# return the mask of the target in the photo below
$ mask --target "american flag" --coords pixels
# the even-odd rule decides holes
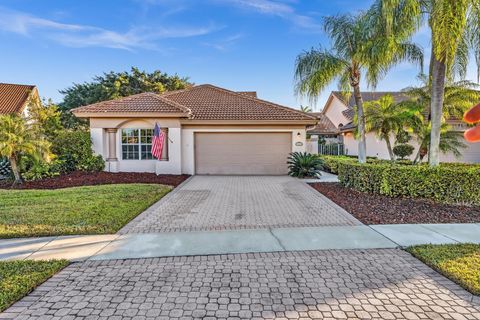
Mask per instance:
[[[158,124],[156,122],[155,126],[152,141],[152,146],[151,153],[155,158],[160,159],[161,159],[162,154],[165,140],[165,134],[160,128]]]

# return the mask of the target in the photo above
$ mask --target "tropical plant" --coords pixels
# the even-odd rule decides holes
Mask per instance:
[[[27,155],[37,159],[43,158],[46,159],[49,157],[49,149],[50,145],[38,132],[33,124],[23,117],[18,115],[11,114],[0,116],[0,157],[4,157],[8,159],[15,178],[15,183],[21,183],[22,181],[18,165],[21,155]]]
[[[419,115],[419,111],[416,105],[407,102],[401,103],[396,103],[393,96],[389,94],[383,96],[378,100],[366,102],[365,105],[366,132],[374,132],[378,137],[386,142],[389,155],[391,160],[395,160],[394,152],[392,146],[391,135],[400,132],[404,132],[405,127],[412,124]]]
[[[311,154],[304,152],[294,152],[289,155],[287,163],[289,170],[289,175],[300,178],[310,177],[314,177],[316,178],[321,176],[321,170],[323,167],[323,161],[316,155]]]
[[[445,154],[451,152],[456,157],[461,157],[461,150],[468,146],[462,141],[463,133],[456,131],[452,131],[449,125],[445,123],[442,123],[441,128],[441,136],[439,148],[440,152]],[[432,156],[429,152],[431,140],[432,124],[423,117],[422,120],[417,126],[413,128],[413,132],[419,145],[419,148],[414,160],[415,163],[423,161],[424,157],[427,155]]]
[[[445,87],[443,105],[443,118],[446,119],[452,118],[461,119],[466,111],[473,105],[480,101],[480,86],[473,82],[465,80],[457,81],[447,80]],[[416,87],[408,87],[402,90],[409,97],[424,108],[424,112],[430,115],[431,99],[431,85],[426,75],[420,75],[419,78],[421,85]]]
[[[305,113],[307,113],[312,112],[312,111],[311,107],[307,106],[305,106],[301,105],[300,108],[301,111]]]
[[[0,176],[7,177],[11,174],[11,169],[10,164],[8,160],[9,159],[3,158],[1,159],[0,160]]]
[[[423,55],[420,48],[409,42],[409,38],[402,28],[398,28],[398,32],[388,35],[384,31],[385,20],[376,10],[371,10],[356,16],[348,15],[341,15],[324,18],[324,28],[327,34],[332,41],[332,48],[329,50],[321,48],[304,52],[297,57],[295,71],[296,90],[297,94],[305,95],[314,100],[318,97],[322,90],[334,80],[338,80],[339,87],[346,95],[350,95],[352,90],[355,101],[358,121],[359,143],[359,162],[366,163],[365,121],[360,83],[363,75],[370,86],[375,87],[380,78],[384,76],[389,69],[400,62],[406,60],[423,64]]]
[[[441,150],[442,119],[444,104],[445,89],[447,79],[454,79],[456,75],[464,80],[470,56],[471,48],[477,61],[478,71],[480,71],[480,2],[476,0],[427,0],[423,1],[401,0],[378,0],[374,5],[377,12],[381,12],[387,22],[385,29],[387,33],[393,33],[398,24],[393,21],[402,18],[406,23],[400,26],[408,33],[412,34],[418,30],[426,23],[431,30],[431,56],[429,72],[429,78],[431,82],[431,98],[430,105],[431,129],[429,155],[429,164],[436,167],[439,163],[439,154]]]
[[[393,154],[398,157],[402,160],[412,155],[414,151],[414,147],[413,146],[409,144],[404,143],[402,144],[398,144],[393,147]]]

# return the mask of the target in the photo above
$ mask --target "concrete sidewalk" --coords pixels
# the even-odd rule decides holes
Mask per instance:
[[[138,234],[112,235],[67,236],[0,240],[0,260],[27,259],[66,259],[74,261],[142,258],[240,253],[343,249],[367,249],[394,248],[422,244],[442,244],[466,242],[480,243],[480,224],[424,224],[420,225],[392,225],[289,228],[244,230]]]

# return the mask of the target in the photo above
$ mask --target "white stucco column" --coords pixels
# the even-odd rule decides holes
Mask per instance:
[[[318,154],[319,150],[318,145],[319,136],[317,135],[311,135],[309,140],[307,140],[307,152],[308,152],[312,154]]]
[[[108,135],[108,155],[107,159],[108,165],[108,171],[111,172],[118,172],[118,161],[116,149],[117,144],[116,139],[117,132],[117,128],[107,128],[106,131]]]

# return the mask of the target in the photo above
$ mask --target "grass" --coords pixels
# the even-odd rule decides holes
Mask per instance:
[[[16,301],[20,299],[31,291],[40,284],[68,265],[68,261],[64,260],[38,261],[32,261],[25,260],[21,261],[4,261],[0,262],[0,312],[3,311]]]
[[[78,187],[52,190],[0,190],[0,238],[82,234],[102,234],[115,233],[132,219],[170,191],[170,187],[152,184],[114,184],[106,185]]]
[[[465,288],[473,294],[480,295],[480,244],[450,244],[446,245],[428,245],[414,246],[407,249],[407,251],[428,265]]]

